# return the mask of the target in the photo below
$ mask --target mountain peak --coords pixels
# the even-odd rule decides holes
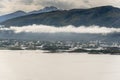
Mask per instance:
[[[50,7],[46,7],[42,9],[52,9],[56,10],[59,9],[54,6],[48,6]]]
[[[15,12],[14,11],[14,15],[15,13],[20,14],[26,14],[26,12],[20,10]]]
[[[42,13],[55,11],[59,10],[59,9],[53,6],[48,6],[50,7],[46,7],[37,11],[34,11],[28,13],[30,14],[35,14]]]
[[[109,5],[105,6],[101,6],[101,7],[106,8],[115,8],[113,6]]]
[[[104,6],[96,7],[97,10],[97,8],[102,9],[109,9],[107,10],[114,9],[119,9],[119,8],[109,5],[108,6]]]
[[[57,11],[59,9],[53,6],[48,6],[50,7],[46,7],[38,11],[46,12]]]

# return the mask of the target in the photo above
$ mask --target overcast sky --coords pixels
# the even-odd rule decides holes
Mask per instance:
[[[120,8],[120,0],[0,0],[0,15],[1,15],[13,12],[19,10],[28,11],[37,10],[42,8],[46,6],[54,6],[62,9],[66,9],[79,8],[88,8],[97,6],[112,5]]]

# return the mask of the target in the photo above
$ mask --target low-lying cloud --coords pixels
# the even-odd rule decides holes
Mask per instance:
[[[13,31],[15,33],[24,33],[22,32],[27,33],[82,33],[97,34],[103,34],[116,33],[114,32],[119,33],[120,32],[120,28],[109,28],[105,27],[93,26],[85,27],[87,26],[82,26],[76,27],[71,25],[67,26],[59,27],[52,26],[42,25],[31,25],[27,26],[21,26],[23,27],[11,26],[10,28],[6,28],[2,27],[1,26],[0,31]]]

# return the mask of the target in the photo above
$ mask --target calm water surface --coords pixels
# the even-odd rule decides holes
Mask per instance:
[[[79,54],[70,54],[66,53],[62,54],[47,54],[42,52],[44,51],[17,51],[1,50],[0,53],[0,80],[120,80],[120,56],[118,55],[97,55]]]

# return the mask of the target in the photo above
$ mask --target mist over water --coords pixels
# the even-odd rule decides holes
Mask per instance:
[[[15,26],[7,27],[7,28],[3,26],[0,27],[0,38],[3,39],[24,39],[35,40],[39,40],[46,41],[44,40],[54,41],[52,40],[56,41],[60,40],[62,41],[66,40],[64,41],[82,41],[99,40],[109,41],[115,42],[120,40],[120,28],[112,28],[96,26],[82,26],[76,27],[71,25],[67,26],[63,26],[59,27],[43,25],[34,25],[36,24],[32,25],[24,26],[18,27],[20,26]]]
[[[115,33],[115,32],[119,33],[120,32],[120,28],[108,28],[106,27],[94,26],[95,25],[87,27],[86,26],[82,26],[76,27],[71,25],[67,26],[56,27],[54,26],[40,25],[34,25],[36,24],[32,25],[24,26],[20,27],[16,26],[12,26],[8,28],[1,27],[0,30],[1,31],[2,31],[6,30],[4,31],[8,30],[9,31],[10,30],[15,32],[13,33],[24,33],[22,32],[27,33],[81,33],[96,34],[104,34]]]

